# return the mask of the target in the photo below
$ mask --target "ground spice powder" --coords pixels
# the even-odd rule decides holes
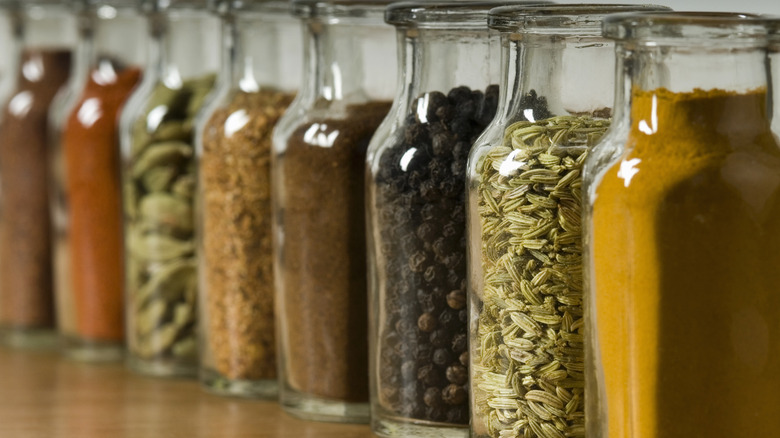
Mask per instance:
[[[265,89],[255,93],[237,92],[227,105],[215,111],[204,128],[200,173],[203,223],[203,271],[205,302],[205,336],[215,372],[231,380],[276,379],[274,314],[273,257],[271,226],[271,135],[274,126],[292,100],[293,94]]]
[[[641,438],[668,438],[702,436],[759,437],[775,436],[780,425],[776,400],[780,387],[780,181],[780,150],[770,131],[765,89],[741,94],[719,90],[674,93],[659,89],[633,92],[630,135],[624,155],[606,173],[596,189],[592,215],[592,256],[594,323],[606,415],[605,436]]]
[[[0,178],[3,208],[0,224],[0,290],[0,326],[16,328],[54,328],[53,281],[49,211],[47,157],[47,116],[51,101],[70,75],[71,52],[67,50],[26,50],[21,57],[16,89],[4,108],[0,128]],[[41,74],[25,75],[23,71],[33,69]]]
[[[62,134],[62,146],[65,158],[66,187],[69,204],[68,213],[72,275],[72,289],[76,319],[76,336],[86,340],[122,342],[123,338],[122,255],[122,208],[120,196],[120,162],[117,129],[119,112],[129,94],[140,80],[141,71],[135,67],[116,71],[114,75],[107,75],[102,66],[100,70],[91,71],[80,98],[67,119]]]
[[[343,119],[315,119],[298,127],[291,136],[281,162],[283,167],[282,180],[285,196],[283,224],[285,239],[281,253],[284,290],[280,291],[282,314],[281,325],[285,339],[286,373],[292,388],[303,393],[328,399],[352,402],[368,402],[367,290],[364,187],[365,155],[370,138],[390,108],[390,102],[370,102],[349,106]]]

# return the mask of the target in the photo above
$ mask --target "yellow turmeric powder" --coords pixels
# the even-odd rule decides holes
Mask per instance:
[[[633,92],[630,135],[624,153],[597,184],[592,208],[591,243],[592,314],[602,412],[606,412],[599,435],[614,438],[773,437],[780,432],[780,147],[770,131],[765,88],[745,93],[716,90],[675,93],[659,89]]]

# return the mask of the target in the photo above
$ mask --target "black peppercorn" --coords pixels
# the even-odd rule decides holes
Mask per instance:
[[[425,410],[425,415],[433,421],[442,421],[445,417],[445,412],[442,408],[428,407]]]
[[[452,89],[448,92],[447,97],[451,103],[456,104],[471,98],[471,90],[467,87],[461,86]]]
[[[429,284],[436,284],[440,282],[444,279],[444,275],[447,270],[440,265],[436,264],[427,267],[423,275],[424,281]]]
[[[449,405],[457,405],[462,403],[466,400],[467,394],[466,390],[461,386],[453,384],[449,384],[442,392],[442,397],[444,402]]]
[[[459,354],[467,350],[468,347],[467,342],[467,338],[466,334],[458,334],[453,337],[452,346],[452,351]]]
[[[428,202],[433,202],[437,200],[441,195],[437,185],[433,180],[425,180],[420,185],[420,194],[423,199]]]
[[[452,136],[445,132],[441,132],[432,137],[432,151],[435,156],[440,157],[446,157],[450,156],[454,142],[454,140]]]
[[[450,337],[448,331],[440,328],[430,333],[429,339],[431,344],[435,347],[442,347],[446,346],[447,342]]]
[[[441,376],[440,371],[430,364],[427,364],[419,368],[417,376],[418,380],[423,384],[427,386],[438,386],[443,384],[444,380]]]
[[[454,330],[461,325],[460,321],[458,319],[457,311],[447,308],[444,309],[439,316],[438,321],[440,326],[445,329]]]
[[[421,241],[425,242],[429,242],[433,240],[438,234],[438,232],[432,223],[426,221],[421,224],[416,230],[416,234]]]
[[[465,308],[466,304],[466,295],[464,291],[460,290],[454,290],[447,295],[447,303],[450,308],[458,310]]]
[[[443,348],[439,348],[434,351],[433,358],[433,363],[438,366],[443,367],[447,366],[451,361],[451,354],[448,350]]]
[[[421,314],[418,320],[418,328],[423,332],[431,332],[436,328],[437,324],[437,319],[430,313],[426,313]]]
[[[432,407],[441,407],[443,402],[442,397],[442,392],[440,388],[434,387],[430,387],[426,389],[424,396],[424,402],[427,406]]]
[[[462,365],[467,366],[468,366],[469,357],[469,353],[466,351],[467,352],[463,352],[459,357],[459,361]]]
[[[465,316],[466,246],[465,216],[466,164],[473,140],[486,128],[485,114],[494,114],[498,99],[497,87],[493,86],[484,92],[458,87],[446,93],[428,92],[413,103],[414,110],[406,117],[402,133],[397,142],[381,151],[375,176],[377,244],[385,266],[378,266],[387,283],[380,343],[380,403],[394,414],[427,421],[445,421],[455,424],[466,424],[468,420],[468,404],[465,398],[458,404],[443,403],[442,394],[447,385],[462,381],[468,353],[454,350],[465,343],[467,328]],[[458,400],[458,392],[450,389],[449,401]],[[382,386],[393,386],[396,391],[385,391]]]
[[[449,382],[454,384],[461,385],[467,383],[468,379],[468,372],[465,366],[461,365],[452,365],[447,368],[446,373],[446,377]]]
[[[452,423],[458,424],[459,423],[463,423],[467,422],[468,410],[464,407],[453,407],[448,410],[446,416],[446,421]]]
[[[427,261],[427,254],[423,251],[416,251],[409,259],[409,267],[412,272],[423,272],[425,268],[425,264]]]

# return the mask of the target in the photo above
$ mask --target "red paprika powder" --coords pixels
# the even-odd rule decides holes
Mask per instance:
[[[125,101],[141,78],[141,71],[136,68],[107,71],[105,64],[90,73],[81,97],[66,120],[62,135],[62,146],[65,159],[65,187],[69,204],[68,211],[70,242],[70,259],[73,301],[76,325],[76,336],[84,340],[97,341],[122,341],[124,336],[122,282],[123,277],[122,246],[122,214],[120,176],[120,157],[118,141],[118,116]]]

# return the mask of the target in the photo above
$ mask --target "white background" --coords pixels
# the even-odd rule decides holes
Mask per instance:
[[[594,0],[593,3],[622,3],[639,4],[650,3],[668,6],[677,11],[710,11],[733,12],[758,13],[780,15],[780,0],[671,0],[648,0],[644,1],[630,0]],[[561,3],[568,2],[565,0],[557,0]],[[578,0],[572,0],[573,3]]]

